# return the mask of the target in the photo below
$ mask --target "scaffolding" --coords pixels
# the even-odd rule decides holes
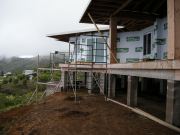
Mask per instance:
[[[56,71],[60,72],[61,71],[59,67],[59,64],[62,63],[66,63],[67,59],[69,59],[66,54],[68,53],[64,52],[60,52],[56,51],[52,53],[50,53],[49,58],[49,65],[43,65],[47,67],[41,67],[40,62],[40,57],[38,54],[37,59],[37,69],[36,73],[37,71],[36,83],[36,87],[30,98],[28,100],[28,105],[32,100],[34,96],[36,98],[36,102],[38,101],[37,96],[39,89],[39,85],[45,85],[46,87],[46,88],[43,93],[42,92],[41,99],[42,99],[47,92],[47,87],[52,87],[52,89],[51,89],[53,93],[58,91],[59,87],[61,91],[61,88],[62,87],[61,84],[62,81],[60,77],[59,80],[60,81],[55,81],[54,78],[54,72]],[[45,82],[44,82],[39,79],[40,75],[41,70],[42,71],[49,72],[50,74],[49,79],[50,77],[49,81]],[[47,58],[46,59],[47,61]]]
[[[104,64],[106,65],[106,69],[105,67],[104,71],[106,77],[105,81],[107,81],[107,66],[108,60],[107,45],[106,45],[108,37],[103,35],[99,36],[92,33],[89,35],[84,35],[84,36],[86,39],[83,44],[80,40],[79,35],[76,35],[76,36],[73,41],[70,41],[69,44],[69,52],[68,71],[68,82],[70,82],[71,87],[67,87],[70,88],[72,88],[74,93],[74,97],[75,103],[77,100],[77,73],[81,71],[83,69],[79,68],[79,65],[87,65],[89,66],[88,73],[90,74],[91,82],[86,82],[88,83],[92,83],[90,85],[94,84],[92,82],[94,80],[96,84],[100,91],[100,93],[104,95],[107,97],[105,94],[107,93],[107,88],[105,85],[106,91],[105,89],[105,93],[100,84],[100,78],[98,74],[94,69],[94,64]],[[73,68],[70,67],[74,64]],[[90,86],[92,90],[92,88],[94,86]],[[105,82],[106,85],[109,83]],[[74,74],[71,73],[74,72]]]
[[[67,68],[68,76],[68,85],[67,83],[68,90],[72,89],[73,91],[74,97],[74,101],[77,102],[77,82],[78,72],[81,72],[82,69],[78,66],[81,65],[88,65],[89,67],[88,71],[85,72],[91,73],[90,74],[91,82],[89,82],[91,86],[91,90],[92,89],[93,79],[95,83],[99,89],[100,93],[104,95],[106,100],[107,100],[108,94],[108,83],[110,79],[110,75],[111,73],[107,66],[108,64],[108,56],[109,58],[108,52],[114,60],[118,63],[117,59],[111,51],[111,49],[108,44],[107,42],[108,38],[108,36],[103,35],[93,20],[93,19],[90,14],[88,14],[91,20],[95,26],[99,35],[91,33],[90,35],[86,34],[84,35],[88,40],[81,42],[79,36],[80,38],[80,35],[76,35],[72,41],[70,39],[69,43],[69,47],[68,58],[69,59],[65,58],[65,54],[56,52],[55,50],[55,53],[50,53],[50,68],[40,68],[39,65],[39,57],[38,55],[37,76],[37,81],[36,88],[34,92],[29,100],[30,103],[31,101],[33,96],[36,95],[36,102],[37,100],[38,85],[54,86],[53,92],[55,92],[60,88],[62,87],[61,82],[62,84],[62,79],[60,78],[58,82],[54,82],[53,75],[54,71],[61,71],[61,70],[58,65],[56,68],[55,57],[58,53],[64,56],[64,63],[68,63],[68,70]],[[105,66],[101,71],[105,74],[104,85],[105,83],[104,89],[101,87],[100,82],[100,78],[98,74],[94,69],[94,64],[104,64]],[[51,78],[49,82],[40,82],[39,79],[39,71],[42,71],[40,70],[50,71],[50,74]],[[46,89],[42,95],[42,97],[45,95],[46,91]],[[72,48],[73,45],[73,50]]]
[[[108,86],[110,78],[111,71],[107,69],[109,68],[107,66],[108,62],[108,58],[109,56],[107,51],[108,49],[109,53],[116,63],[118,63],[118,61],[112,51],[107,41],[108,37],[103,35],[94,21],[91,15],[88,12],[88,15],[90,19],[96,28],[99,35],[95,35],[92,33],[89,35],[85,34],[84,37],[85,35],[87,39],[90,37],[91,41],[89,44],[87,40],[84,45],[81,41],[80,43],[79,35],[76,35],[75,39],[74,37],[74,41],[70,41],[69,44],[69,56],[68,67],[69,81],[72,86],[73,89],[75,102],[77,101],[77,71],[79,71],[79,72],[83,69],[80,69],[78,65],[90,65],[89,71],[91,76],[91,82],[94,78],[96,84],[99,88],[100,92],[101,93],[105,96],[105,100],[107,100],[108,94]],[[105,84],[104,89],[101,87],[99,78],[96,71],[94,69],[94,64],[105,64],[105,67],[103,72],[105,73],[105,77],[104,84]],[[74,79],[71,75],[70,73],[74,71],[75,75]],[[71,45],[75,46],[74,47],[73,53],[71,53]],[[71,65],[75,65],[75,67],[71,69]],[[96,58],[100,58],[99,57],[104,59],[96,60]],[[100,47],[105,46],[102,48],[98,48],[99,45]],[[99,38],[102,40],[97,40]],[[103,53],[105,54],[101,55],[103,51]],[[92,84],[94,83],[90,82],[92,86]],[[72,77],[73,79],[73,81],[72,82]],[[87,53],[82,53],[85,52]]]

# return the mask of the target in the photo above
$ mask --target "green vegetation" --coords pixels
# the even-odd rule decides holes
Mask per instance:
[[[31,97],[32,93],[33,92],[28,92],[28,93],[21,95],[14,95],[10,94],[0,93],[0,102],[1,100],[0,105],[0,112],[2,111],[6,111],[13,108],[21,106],[27,103],[29,98]],[[42,92],[39,92],[38,95],[39,98],[42,94]],[[34,102],[35,98],[34,96],[32,100],[33,100]]]
[[[59,81],[60,79],[61,74],[60,71],[54,71],[51,75],[51,72],[49,71],[43,71],[39,72],[39,79],[38,77],[39,81],[44,82],[52,81],[50,80],[53,79],[55,81]]]
[[[29,69],[36,69],[37,67],[37,57],[31,58],[20,58],[16,57],[8,58],[1,58],[0,56],[0,76],[3,76],[4,73],[9,72],[15,73],[19,74],[23,72],[22,71]],[[42,56],[40,60],[40,65],[43,67],[48,67],[50,63],[49,58],[49,56]]]
[[[15,107],[17,107],[27,103],[27,99],[29,99],[36,87],[36,82],[37,78],[35,75],[31,81],[28,76],[23,75],[22,73],[24,70],[33,69],[36,71],[37,65],[37,57],[31,58],[19,58],[15,57],[9,58],[2,58],[1,56],[0,61],[0,111],[5,111]],[[39,78],[38,78],[40,82],[47,82],[51,81],[51,78],[53,78],[53,81],[59,81],[60,77],[60,71],[55,71],[52,75],[50,71],[40,71],[39,76]],[[41,67],[49,67],[50,65],[49,56],[42,56],[40,59],[39,63]],[[39,90],[38,96],[40,96],[45,89],[47,87],[44,85],[39,85],[38,88],[38,92]],[[7,72],[11,72],[13,74],[7,75],[5,76],[7,77],[3,77]]]
[[[15,73],[10,76],[6,77],[0,77],[0,112],[3,111],[5,111],[15,107],[18,107],[27,103],[29,98],[30,98],[36,87],[36,82],[37,78],[36,76],[31,80],[26,76],[22,74],[18,73]],[[49,71],[42,71],[40,72],[39,73],[39,78],[38,78],[40,82],[47,82],[52,80],[50,79],[53,77],[54,82],[55,81],[59,81],[60,77],[60,71],[54,71],[53,74]],[[46,87],[45,85],[38,85],[38,92],[39,90],[38,97],[40,97],[41,96]],[[51,76],[51,75],[54,75],[52,77]],[[34,100],[33,98],[32,100]]]
[[[23,105],[28,102],[28,100],[31,96],[35,89],[36,83],[35,85],[36,79],[36,77],[33,78],[33,80],[28,80],[30,79],[26,76],[22,74],[14,74],[11,76],[5,77],[1,77],[0,80],[0,112],[3,111],[5,111],[15,107],[19,107],[19,106]],[[42,91],[46,90],[45,89],[45,86],[39,86],[39,91],[38,96],[39,98],[41,94],[42,96]],[[34,100],[33,98],[32,100]]]

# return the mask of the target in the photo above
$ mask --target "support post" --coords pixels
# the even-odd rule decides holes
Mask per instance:
[[[88,72],[87,75],[87,85],[88,93],[91,94],[93,87],[93,77],[91,72]]]
[[[115,97],[116,81],[116,76],[117,75],[109,74],[108,81],[108,97]]]
[[[67,87],[67,83],[69,83],[67,81],[68,75],[67,71],[63,71],[61,72],[62,86],[62,87],[64,91]]]
[[[101,90],[102,94],[105,94],[105,75],[106,74],[102,73],[100,75],[100,86],[102,90],[102,92]]]
[[[160,82],[160,94],[162,95],[166,95],[167,87],[166,80],[161,79]]]
[[[109,31],[110,35],[109,33],[110,38],[109,36],[110,40],[110,47],[111,51],[110,56],[110,62],[111,64],[116,63],[117,63],[116,60],[117,59],[113,57],[116,57],[116,53],[117,43],[117,18],[115,17],[111,17],[110,20],[110,33]]]
[[[167,93],[166,108],[166,122],[167,122],[174,125],[179,126],[180,126],[180,81],[168,80],[167,83]]]
[[[130,76],[128,76],[128,83],[127,98],[127,105],[131,106],[132,107],[138,106],[137,105],[137,96],[138,82],[138,77]]]
[[[180,11],[179,13],[180,7],[180,0],[167,0],[167,4],[168,10],[167,14],[168,18],[168,46],[167,51],[168,49],[168,59],[180,59],[180,37],[179,39],[180,33]]]
[[[86,88],[87,85],[87,72],[84,72],[84,85],[86,89],[87,87]]]
[[[141,80],[141,92],[146,91],[147,91],[147,83],[148,79],[146,78],[142,77],[140,78]]]

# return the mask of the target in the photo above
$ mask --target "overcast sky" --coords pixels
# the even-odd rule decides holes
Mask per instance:
[[[39,54],[42,55],[47,54],[55,50],[63,51],[67,51],[68,46],[61,42],[56,41],[50,38],[47,38],[46,35],[51,34],[57,34],[62,32],[75,30],[88,28],[94,25],[80,24],[78,23],[90,0],[0,0],[0,55],[9,56],[35,55]]]

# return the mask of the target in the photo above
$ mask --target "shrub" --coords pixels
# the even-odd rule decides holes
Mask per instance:
[[[53,75],[53,77],[55,81],[59,81],[61,76],[60,72],[54,72]]]
[[[8,80],[7,79],[3,79],[3,84],[7,84],[8,82]]]
[[[23,79],[22,83],[23,85],[27,85],[27,80],[25,79]]]
[[[28,80],[29,80],[29,76],[25,76],[25,79]]]
[[[20,74],[16,77],[20,80],[23,80],[26,76],[22,74]]]
[[[47,82],[49,79],[49,75],[47,74],[42,74],[39,76],[39,80],[43,82]]]
[[[13,84],[18,84],[19,80],[15,78],[13,80]]]
[[[10,84],[12,82],[12,78],[10,77],[8,81]]]

